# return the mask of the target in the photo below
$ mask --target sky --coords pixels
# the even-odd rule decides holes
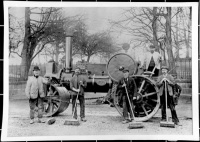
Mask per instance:
[[[108,8],[100,7],[102,8],[94,7],[96,8],[88,7],[81,7],[73,8],[67,7],[69,8],[63,8],[64,15],[68,16],[83,15],[85,20],[86,25],[88,26],[88,30],[91,34],[102,31],[105,31],[109,29],[111,25],[110,26],[109,20],[119,20],[124,17],[123,16],[122,14],[125,8],[120,8],[114,7],[116,8],[106,7]],[[24,13],[24,8],[11,8],[10,13],[17,17],[21,19],[23,19],[25,14]],[[115,38],[119,40],[117,41],[120,43],[129,42],[130,38],[130,36],[128,36],[122,33],[121,36],[118,34],[115,35]]]
[[[116,8],[118,7],[112,8],[108,8],[110,7],[105,8],[101,8],[95,7],[97,8],[87,7],[68,8],[70,7],[66,8],[63,8],[63,12],[64,12],[66,16],[83,15],[85,20],[85,22],[88,28],[88,32],[92,34],[98,32],[105,31],[109,30],[110,26],[109,20],[118,20],[122,17],[123,19],[122,14],[124,8]],[[125,43],[129,43],[131,37],[124,34],[118,34],[114,33],[116,34],[112,34],[113,37],[119,45],[120,44]],[[11,8],[10,11],[11,14],[20,19],[24,19],[25,14],[24,13],[24,8]],[[14,58],[10,58],[10,64],[19,64],[21,61],[20,57],[14,55]],[[91,62],[100,63],[102,60],[98,57],[96,56],[91,58]],[[38,60],[39,58],[37,57],[32,61],[35,62],[46,63],[46,58],[45,60],[43,59]],[[75,62],[80,59],[75,59],[74,62]],[[40,56],[40,58],[42,58],[44,57]],[[21,49],[18,50],[21,51]]]
[[[63,8],[63,12],[64,12],[66,16],[83,15],[85,20],[85,22],[88,28],[89,33],[93,34],[94,33],[109,30],[111,26],[109,22],[109,20],[113,20],[114,21],[119,20],[123,18],[122,14],[125,8],[111,7],[84,7],[70,7],[66,8]],[[130,43],[131,36],[123,33],[112,33],[112,37],[113,37],[117,44]],[[128,54],[130,55],[135,59],[143,58],[144,52],[144,47],[140,47],[140,49],[132,49],[132,45],[130,45],[130,48],[127,53]],[[21,19],[24,19],[24,8],[10,8],[10,13],[17,17]],[[14,56],[14,58],[10,58],[9,63],[12,64],[20,64],[21,62],[21,58],[17,56]],[[47,60],[42,56],[38,56],[32,61],[35,63],[46,63],[48,59]],[[103,60],[96,56],[92,56],[90,61],[94,63],[99,63]],[[72,61],[76,62],[81,59],[77,59],[77,58]],[[183,53],[180,54],[182,54],[185,52],[183,51],[182,50]],[[61,58],[61,56],[58,57]]]

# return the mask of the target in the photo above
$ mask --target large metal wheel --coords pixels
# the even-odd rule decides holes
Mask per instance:
[[[127,54],[123,53],[120,53],[113,55],[109,60],[107,64],[107,71],[109,76],[113,81],[118,82],[122,77],[123,79],[123,75],[122,71],[119,70],[121,66],[122,67],[130,69],[129,70],[129,74],[132,75],[135,73],[137,68],[136,69],[136,64],[132,57]]]
[[[48,86],[47,91],[47,95],[44,99],[44,110],[45,116],[54,116],[59,114],[60,113],[61,113],[67,109],[69,105],[70,101],[70,95],[68,90],[64,87],[57,85],[59,84],[56,84]]]
[[[134,111],[135,115],[135,120],[138,121],[144,121],[148,120],[156,114],[159,109],[160,105],[160,97],[158,93],[158,89],[154,81],[144,76],[132,76],[135,80],[138,90],[137,96],[139,96],[139,99],[134,101],[135,108],[132,108],[136,111]],[[114,97],[114,104],[119,113],[123,116],[122,101],[121,103],[120,91],[116,91],[116,92],[113,97]]]

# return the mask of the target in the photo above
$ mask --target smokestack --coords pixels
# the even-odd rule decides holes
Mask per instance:
[[[72,69],[72,62],[71,64],[72,58],[72,36],[68,36],[70,35],[66,36],[66,51],[65,49],[66,53],[66,64],[65,65],[66,69],[70,69],[68,70]]]

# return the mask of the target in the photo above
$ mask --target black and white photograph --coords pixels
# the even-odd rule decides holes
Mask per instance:
[[[79,139],[86,140],[131,140],[199,140],[198,77],[198,3],[76,3],[70,2],[66,3],[56,2],[13,2],[5,1],[4,6],[4,59],[4,100],[2,140],[75,140]]]

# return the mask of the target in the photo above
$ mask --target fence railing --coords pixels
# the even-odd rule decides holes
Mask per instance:
[[[9,68],[9,80],[12,81],[22,81],[23,77],[22,70],[23,66],[21,65],[10,65]],[[43,76],[45,74],[46,70],[45,65],[38,65],[40,68],[40,74]],[[31,65],[31,67],[30,67],[28,75],[31,76],[33,75],[33,71],[32,71],[34,66],[36,65]]]
[[[192,78],[192,59],[190,58],[180,58],[175,60],[175,64],[177,67],[176,66],[177,79],[187,79],[191,80]]]

